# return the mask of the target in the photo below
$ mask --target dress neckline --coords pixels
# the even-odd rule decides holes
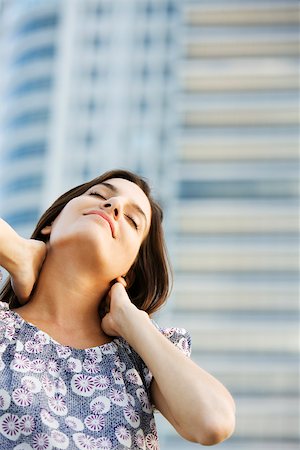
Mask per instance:
[[[81,352],[85,352],[90,350],[103,349],[111,349],[115,348],[115,346],[119,341],[119,337],[112,338],[112,341],[96,346],[85,348],[78,348],[68,345],[63,344],[57,341],[50,335],[49,334],[32,323],[26,320],[17,312],[9,308],[9,305],[6,303],[7,310],[11,313],[14,318],[21,324],[25,324],[33,328],[38,332],[43,334],[47,339],[56,345],[62,347],[68,348],[72,351]]]

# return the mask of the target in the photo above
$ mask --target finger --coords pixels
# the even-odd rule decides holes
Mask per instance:
[[[121,283],[124,287],[125,289],[127,286],[127,284],[125,278],[120,276],[121,277],[117,277],[116,280],[117,282]]]
[[[108,313],[110,311],[111,295],[110,290],[106,297],[104,301],[105,303],[105,309],[104,307],[105,313]]]

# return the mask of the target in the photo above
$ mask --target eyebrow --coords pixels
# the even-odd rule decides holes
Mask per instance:
[[[136,212],[140,214],[143,218],[145,222],[145,223],[147,227],[147,220],[146,215],[142,209],[139,205],[133,202],[130,202],[130,206],[134,209],[136,210]],[[116,194],[120,194],[120,192],[115,186],[110,183],[106,182],[103,182],[98,185],[106,187]]]

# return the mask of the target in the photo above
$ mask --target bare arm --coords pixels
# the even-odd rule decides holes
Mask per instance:
[[[116,283],[111,290],[111,304],[110,313],[105,316],[102,322],[102,327],[107,334],[121,334],[141,357],[152,373],[154,378],[152,382],[152,399],[156,406],[182,436],[188,440],[206,445],[212,445],[222,441],[232,434],[235,423],[235,408],[233,399],[225,387],[211,375],[199,367],[170,342],[153,324],[146,313],[137,309],[130,301],[124,288],[120,283]]]
[[[24,303],[28,300],[35,282],[37,278],[47,251],[45,243],[37,240],[23,238],[7,223],[2,219],[0,219],[0,266],[4,267],[9,273],[11,276],[13,288],[20,302]]]

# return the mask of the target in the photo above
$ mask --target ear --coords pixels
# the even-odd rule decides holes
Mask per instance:
[[[46,235],[50,235],[52,229],[52,225],[48,225],[46,226],[42,229],[41,229],[40,233],[41,231],[41,234]]]

